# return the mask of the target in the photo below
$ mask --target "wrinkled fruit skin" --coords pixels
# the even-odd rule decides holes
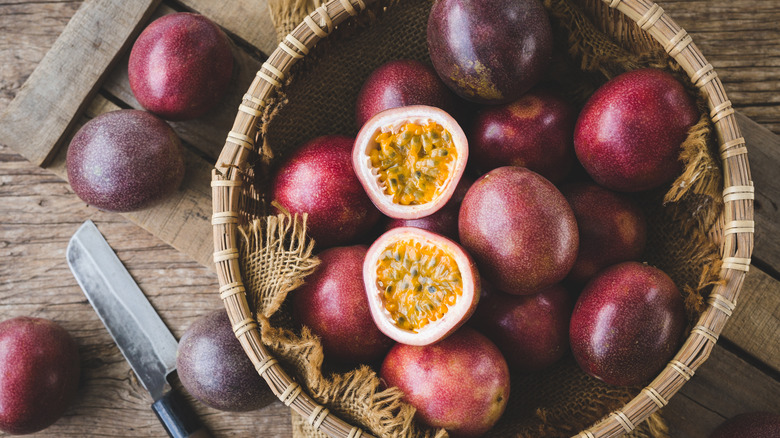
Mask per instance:
[[[125,212],[142,209],[168,196],[177,190],[184,177],[185,165],[182,145],[177,135],[165,122],[148,112],[137,110],[119,110],[102,114],[86,123],[72,139],[67,154],[67,168],[69,182],[75,193],[85,202],[97,208],[110,211]]]
[[[510,383],[508,367],[498,348],[484,336],[469,327],[463,327],[451,336],[438,343],[422,347],[397,344],[390,350],[381,367],[380,376],[389,387],[398,387],[405,394],[404,399],[417,408],[416,419],[429,426],[446,428],[452,437],[470,437],[482,435],[493,426],[504,412],[510,391]]]
[[[445,85],[430,66],[414,60],[395,60],[382,65],[372,72],[363,84],[356,101],[356,122],[358,127],[362,127],[366,121],[376,114],[387,109],[413,105],[426,105],[440,108],[454,116],[457,112],[457,98]]]
[[[609,384],[622,386],[637,385],[647,382],[658,373],[674,355],[682,339],[686,321],[683,299],[673,281],[662,270],[636,262],[625,262],[603,270],[587,284],[576,304],[570,324],[570,342],[575,359],[585,372]]]
[[[445,206],[436,212],[426,217],[415,219],[398,219],[388,218],[385,224],[384,231],[405,226],[420,228],[436,233],[455,241],[459,241],[458,228],[458,217],[461,203],[468,189],[474,181],[474,179],[464,174],[458,184],[452,196]]]
[[[644,212],[627,196],[607,189],[592,183],[572,183],[562,187],[561,191],[569,202],[576,218],[579,230],[580,244],[577,259],[567,278],[572,284],[583,285],[600,270],[620,262],[629,261],[640,261],[647,239],[647,222]]]
[[[549,19],[543,6],[538,0],[500,0],[488,1],[466,0],[438,0],[431,8],[427,26],[427,43],[434,68],[445,84],[463,98],[478,103],[497,104],[510,102],[518,98],[539,81],[549,65],[552,55],[552,34]]]
[[[304,285],[292,293],[293,313],[295,319],[307,327],[321,339],[326,361],[344,364],[372,363],[381,359],[394,342],[382,333],[374,323],[369,308],[363,281],[363,264],[368,247],[360,245],[355,246],[330,248],[319,254],[320,264],[315,271],[308,277]]]
[[[532,294],[563,280],[575,262],[579,239],[574,215],[567,201],[554,185],[538,174],[522,167],[501,167],[485,174],[472,185],[462,202],[459,218],[459,233],[461,243],[475,258],[483,276],[501,291],[518,295]]]
[[[510,295],[495,290],[483,281],[482,292],[477,310],[468,322],[495,343],[504,356],[511,370],[521,372],[531,372],[545,369],[559,360],[569,351],[569,323],[574,303],[570,294],[562,285],[554,285],[536,294],[525,296]]]
[[[308,213],[307,225],[309,234],[316,242],[319,248],[349,244],[365,233],[378,222],[381,215],[366,194],[353,169],[352,158],[353,138],[331,135],[316,138],[304,144],[289,157],[278,169],[273,181],[271,190],[272,198],[292,213]]]
[[[717,427],[708,438],[734,438],[739,437],[762,438],[775,438],[780,437],[780,414],[769,412],[750,412],[737,415],[727,420]]]
[[[60,418],[75,400],[79,383],[80,365],[77,345],[69,333],[55,322],[46,319],[27,317],[16,317],[0,323],[0,431],[12,434],[30,434],[47,428]]]
[[[483,108],[477,115],[470,133],[469,142],[476,165],[483,172],[504,166],[518,166],[525,167],[538,173],[554,183],[558,183],[568,174],[575,160],[573,141],[573,133],[577,115],[573,105],[554,93],[544,90],[532,90],[513,102],[503,105]]]
[[[686,139],[689,128],[700,119],[695,104],[682,85],[670,74],[654,69],[633,70],[616,77],[598,89],[587,102],[576,123],[574,141],[576,155],[586,170],[598,184],[616,191],[633,192],[648,190],[659,186],[671,180],[681,172],[682,164],[678,159],[682,142]]]
[[[144,108],[167,120],[187,120],[202,116],[218,103],[228,89],[233,69],[233,59],[230,40],[217,25],[202,15],[182,12],[166,15],[152,22],[139,36],[134,44],[129,58],[128,73],[130,86],[135,97]]]
[[[256,410],[268,405],[276,399],[264,380],[257,372],[235,335],[225,309],[219,309],[200,317],[189,327],[180,340],[177,355],[177,372],[183,386],[191,395],[206,405],[218,410],[238,412]]]

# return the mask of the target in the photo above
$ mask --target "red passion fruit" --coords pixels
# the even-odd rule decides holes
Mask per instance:
[[[413,105],[383,111],[370,119],[358,132],[353,151],[353,165],[358,178],[372,201],[380,211],[393,218],[412,219],[428,216],[443,207],[451,197],[465,169],[468,157],[468,143],[463,130],[451,116],[439,108],[421,105]]]
[[[457,105],[457,98],[446,86],[431,67],[416,60],[403,59],[391,61],[382,65],[372,72],[363,84],[356,100],[356,122],[358,127],[362,127],[366,121],[376,114],[387,109],[412,105],[427,105],[440,108],[453,115]]]
[[[504,412],[510,393],[510,377],[507,363],[499,350],[488,338],[471,328],[463,327],[442,342],[426,346],[411,346],[397,343],[387,355],[380,370],[380,376],[389,387],[396,387],[404,393],[404,400],[416,408],[415,419],[429,426],[445,428],[451,437],[479,437],[492,428]]]
[[[467,320],[476,309],[480,292],[479,274],[471,257],[456,243],[442,236],[414,227],[393,228],[379,237],[369,249],[363,265],[363,277],[371,314],[378,328],[389,337],[401,343],[411,345],[428,345],[447,337]]]

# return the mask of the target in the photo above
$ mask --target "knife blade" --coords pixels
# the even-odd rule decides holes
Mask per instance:
[[[195,437],[210,437],[184,399],[173,389],[168,381],[169,375],[175,371],[178,343],[92,221],[88,219],[70,239],[66,252],[67,262],[75,278],[91,304],[143,386],[150,394],[154,400],[152,407],[169,435],[174,438]]]

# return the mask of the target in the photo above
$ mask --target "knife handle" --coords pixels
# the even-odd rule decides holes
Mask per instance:
[[[152,405],[153,410],[171,438],[211,438],[211,435],[205,427],[201,424],[192,408],[188,405],[185,399],[174,390],[171,390],[163,395],[159,400],[155,401]]]

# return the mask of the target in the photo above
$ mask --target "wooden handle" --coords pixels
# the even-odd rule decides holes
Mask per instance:
[[[155,401],[152,405],[153,410],[171,438],[211,438],[211,435],[200,422],[192,409],[186,402],[183,397],[174,390],[172,390],[162,396],[159,400]]]

